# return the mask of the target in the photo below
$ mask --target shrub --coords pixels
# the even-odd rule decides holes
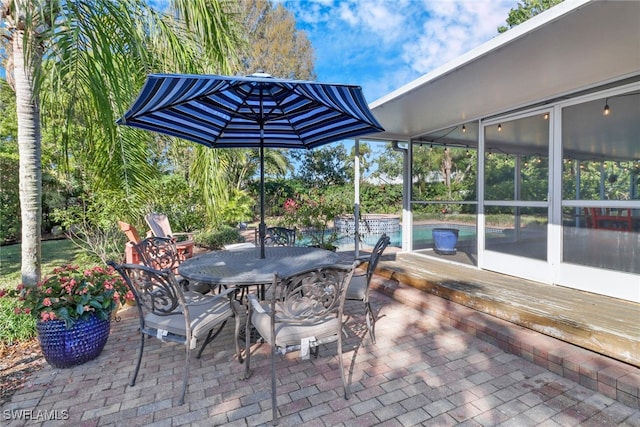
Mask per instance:
[[[216,230],[194,234],[194,241],[195,245],[213,250],[223,248],[224,245],[236,243],[244,242],[244,237],[241,235],[239,230],[228,226],[223,226]]]
[[[17,342],[25,341],[32,338],[36,335],[35,330],[35,319],[30,316],[24,316],[15,312],[15,308],[17,303],[16,299],[10,298],[0,298],[0,322],[3,326],[0,332],[0,348],[4,345],[11,345]]]
[[[18,188],[18,179],[19,175],[18,170],[18,160],[17,156],[0,153],[0,244],[17,241],[20,235],[21,220],[20,215],[19,197]]]

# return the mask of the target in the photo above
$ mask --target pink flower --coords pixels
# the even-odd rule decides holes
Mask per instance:
[[[296,201],[292,199],[287,199],[284,203],[283,207],[286,212],[291,214],[295,213],[298,207]]]
[[[55,273],[41,281],[35,287],[20,285],[13,289],[0,289],[0,296],[8,296],[17,300],[18,304],[14,310],[17,315],[29,314],[42,321],[64,318],[66,322],[86,317],[91,313],[106,314],[121,304],[125,303],[125,297],[133,300],[133,294],[128,293],[125,283],[117,274],[113,268],[97,267],[80,271],[77,266],[67,265],[55,269]]]

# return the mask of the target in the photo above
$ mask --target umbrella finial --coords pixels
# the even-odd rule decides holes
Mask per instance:
[[[274,78],[269,74],[264,72],[264,70],[259,69],[259,70],[249,76],[249,77],[266,78]]]

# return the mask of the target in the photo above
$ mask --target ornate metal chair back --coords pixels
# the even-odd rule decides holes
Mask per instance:
[[[283,227],[268,227],[267,230],[267,234],[265,238],[265,246],[295,246],[296,236],[296,228],[291,229]]]
[[[278,313],[277,317],[272,315],[272,324],[278,322],[304,324],[304,323],[315,324],[330,317],[339,317],[343,307],[345,293],[353,270],[352,266],[339,265],[337,266],[327,266],[304,271],[289,277],[280,277],[276,274],[274,280],[273,292],[271,300],[272,313]]]
[[[137,251],[144,265],[156,270],[170,270],[176,273],[180,262],[177,249],[173,240],[169,238],[155,237],[149,237],[134,245],[135,250]]]
[[[182,315],[187,309],[184,295],[173,274],[170,270],[159,271],[147,266],[122,264],[124,265],[113,265],[123,277],[128,286],[133,293],[140,309],[159,316],[164,316],[178,314]]]
[[[386,248],[390,243],[390,237],[385,234],[383,234],[379,239],[374,247],[369,260],[367,268],[367,281],[369,282],[375,271],[382,254]]]

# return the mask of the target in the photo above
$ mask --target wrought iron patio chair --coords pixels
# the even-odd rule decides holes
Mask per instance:
[[[346,300],[352,300],[363,301],[365,308],[365,317],[368,331],[373,342],[376,343],[375,334],[375,325],[377,317],[371,306],[369,298],[369,291],[372,277],[382,254],[390,242],[390,238],[384,233],[376,243],[371,254],[367,256],[358,258],[357,262],[368,262],[366,271],[363,273],[354,274],[348,287],[346,295]]]
[[[155,237],[149,237],[132,246],[138,253],[143,264],[153,269],[160,270],[171,270],[176,277],[178,282],[186,289],[200,293],[206,293],[210,290],[209,286],[195,282],[190,282],[180,276],[178,272],[178,268],[182,259],[179,255],[175,242],[171,238]]]
[[[144,349],[145,335],[158,338],[163,341],[178,342],[186,347],[186,357],[183,376],[183,383],[179,401],[181,406],[184,402],[188,377],[191,351],[197,347],[198,341],[204,340],[196,358],[200,358],[205,346],[216,338],[230,317],[235,317],[235,350],[240,362],[242,362],[238,338],[240,326],[238,302],[228,297],[235,289],[229,289],[217,295],[200,295],[198,299],[192,298],[187,301],[181,287],[170,270],[159,271],[142,265],[118,264],[110,260],[108,264],[112,266],[119,272],[134,295],[139,315],[141,338],[136,367],[129,385],[134,387],[140,368]]]
[[[266,232],[265,241],[265,246],[295,246],[297,229],[295,228],[291,229],[283,227],[268,227]]]
[[[177,274],[177,269],[180,262],[175,244],[172,239],[161,237],[148,237],[135,244],[134,248],[138,253],[144,265],[157,270],[164,270],[168,269]]]
[[[337,352],[346,400],[350,397],[350,390],[345,373],[342,351],[343,309],[346,290],[356,264],[349,265],[341,264],[325,266],[303,271],[287,277],[281,277],[274,273],[270,301],[260,302],[255,294],[248,294],[248,314],[246,320],[246,331],[253,327],[271,347],[271,366],[272,410],[273,423],[277,425],[277,401],[275,359],[277,353],[284,354],[298,350],[304,360],[312,353],[318,357],[318,346],[337,341]],[[250,377],[250,340],[245,340],[245,379]]]

